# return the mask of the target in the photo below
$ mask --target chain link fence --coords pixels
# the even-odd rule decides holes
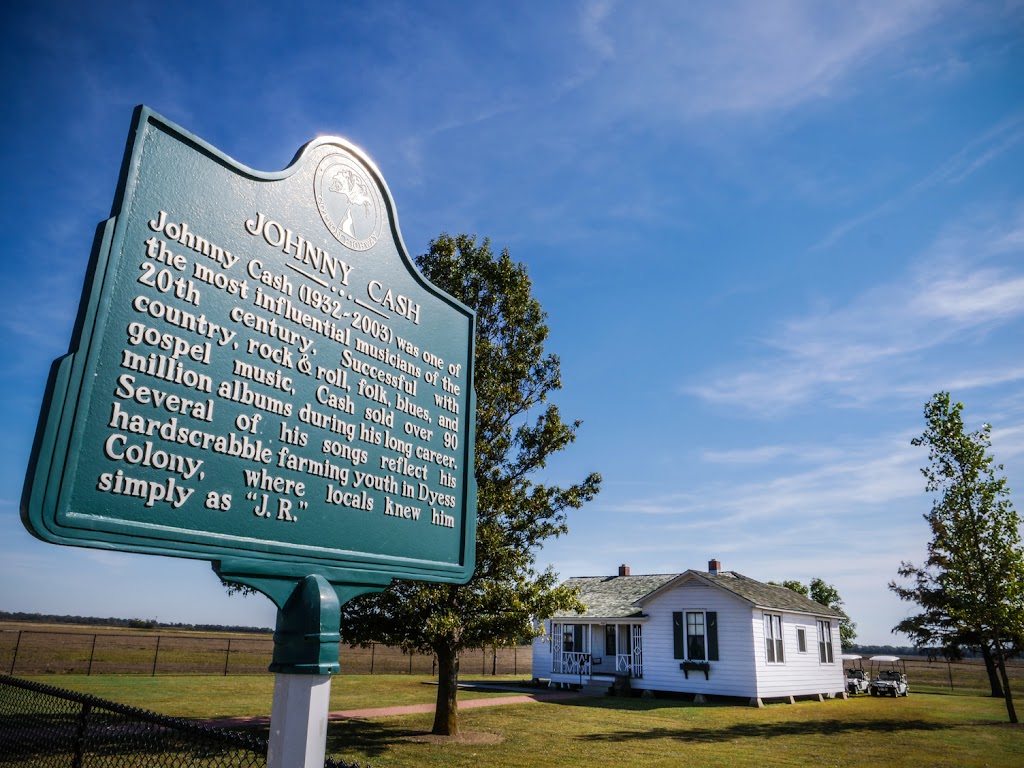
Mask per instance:
[[[156,765],[213,768],[263,768],[266,764],[267,743],[259,737],[205,726],[185,720],[168,717],[41,684],[5,676],[0,676],[0,764],[46,767],[50,766],[145,767]]]
[[[177,768],[264,768],[267,764],[267,740],[259,736],[213,727],[191,721],[162,715],[42,684],[0,675],[0,765],[64,768],[150,768],[154,766],[173,766]],[[324,768],[359,768],[355,764],[328,756]]]

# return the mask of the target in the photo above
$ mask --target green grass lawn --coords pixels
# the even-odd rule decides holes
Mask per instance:
[[[136,675],[37,675],[24,678],[172,716],[200,719],[270,715],[275,676],[264,674],[247,676],[169,675],[152,677]],[[334,711],[433,703],[436,697],[436,678],[417,675],[337,675],[332,678],[330,708]],[[516,692],[489,692],[460,691],[460,700],[516,694]],[[528,679],[497,676],[486,681]]]
[[[331,722],[327,751],[350,760],[383,768],[446,766],[573,766],[676,766],[686,762],[705,767],[770,766],[984,766],[1016,768],[1024,764],[1024,728],[1007,724],[1004,702],[981,696],[913,692],[909,698],[871,698],[771,705],[760,710],[742,706],[695,706],[684,701],[655,699],[583,698],[554,702],[465,710],[460,715],[465,742],[443,743],[422,739],[432,724],[432,714]],[[61,676],[36,679],[169,714],[199,718],[268,714],[272,692],[272,676],[216,677]],[[337,710],[432,702],[436,693],[429,677],[404,675],[336,676],[332,683],[331,708]],[[460,700],[495,694],[462,691]]]

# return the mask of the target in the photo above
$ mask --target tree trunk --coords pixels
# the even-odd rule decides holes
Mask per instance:
[[[980,648],[989,680],[992,698],[1004,698],[1004,694],[996,665],[993,659],[991,651],[985,642],[982,642]]]
[[[1001,678],[1005,695],[1005,701],[1008,714],[1009,722],[1014,724],[1018,722],[1010,686],[1005,667],[1005,656],[1002,649],[1001,642],[997,634],[994,645],[995,661],[1000,673]]]
[[[435,648],[438,665],[438,687],[435,711],[435,717],[432,730],[433,735],[456,736],[459,732],[457,697],[459,669],[459,659],[457,649],[450,645]]]

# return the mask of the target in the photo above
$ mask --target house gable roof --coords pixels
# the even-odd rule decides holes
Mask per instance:
[[[655,591],[659,594],[690,581],[698,581],[720,589],[737,597],[758,608],[839,618],[843,618],[844,614],[810,599],[786,587],[763,583],[733,571],[721,571],[715,574],[693,570],[688,570],[662,585]],[[637,601],[642,605],[656,595],[653,591]]]
[[[693,570],[681,573],[648,575],[576,577],[567,580],[563,585],[579,589],[579,597],[585,608],[582,613],[568,612],[557,612],[554,618],[618,619],[643,617],[643,605],[659,594],[692,581],[696,581],[715,587],[748,603],[752,607],[829,617],[842,618],[843,614],[809,599],[785,587],[766,584],[732,571],[724,571],[714,574]]]

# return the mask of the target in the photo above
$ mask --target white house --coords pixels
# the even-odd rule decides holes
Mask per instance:
[[[842,614],[783,587],[771,586],[722,568],[718,560],[711,560],[707,572],[689,570],[682,573],[633,576],[624,564],[616,576],[570,578],[565,584],[578,588],[586,610],[578,614],[560,614],[545,622],[546,636],[536,638],[533,647],[533,677],[555,684],[580,685],[596,691],[627,680],[633,689],[749,698],[752,704],[760,705],[764,699],[788,699],[798,696],[845,697],[845,682],[840,651],[839,624]]]

